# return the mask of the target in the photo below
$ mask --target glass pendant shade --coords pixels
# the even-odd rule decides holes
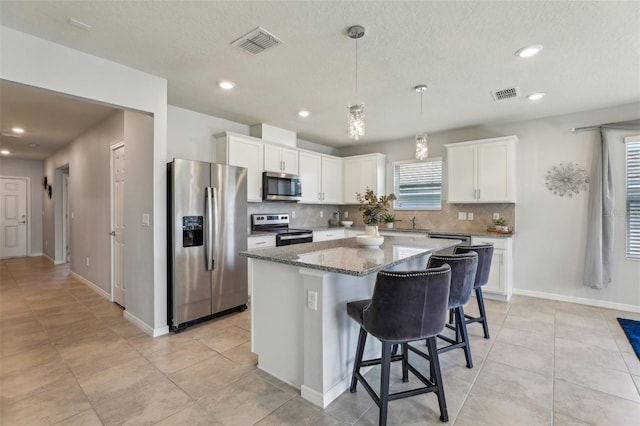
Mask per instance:
[[[428,153],[427,134],[421,134],[415,136],[416,151],[415,155],[417,160],[423,160],[428,157]]]
[[[364,102],[363,102],[348,106],[348,128],[347,133],[349,138],[357,140],[365,134],[365,124],[364,120],[365,116]]]

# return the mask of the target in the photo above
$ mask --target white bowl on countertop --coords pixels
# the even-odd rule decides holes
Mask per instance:
[[[384,236],[359,235],[357,235],[356,238],[358,244],[365,247],[377,247],[381,245],[384,241]]]
[[[341,221],[340,223],[346,228],[350,228],[353,224],[353,221]]]

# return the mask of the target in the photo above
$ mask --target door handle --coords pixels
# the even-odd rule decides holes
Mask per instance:
[[[114,231],[112,231],[108,234],[111,236],[115,236],[116,234],[116,232]]]
[[[27,222],[25,221],[20,221],[17,223],[21,224],[25,224]]]
[[[205,189],[205,234],[206,238],[205,245],[206,269],[209,270],[213,269],[211,251],[213,243],[212,232],[212,189],[210,186]]]

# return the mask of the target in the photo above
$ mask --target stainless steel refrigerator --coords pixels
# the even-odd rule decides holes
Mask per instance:
[[[175,159],[167,165],[168,203],[168,325],[172,330],[177,331],[200,321],[237,310],[245,310],[248,298],[247,258],[239,256],[239,252],[247,250],[247,168],[187,160]]]

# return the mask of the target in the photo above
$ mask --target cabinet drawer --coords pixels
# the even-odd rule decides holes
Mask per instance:
[[[275,235],[263,235],[261,236],[252,236],[248,238],[248,250],[263,248],[274,247],[276,246],[275,239]]]
[[[313,231],[313,242],[325,241],[337,239],[341,239],[346,237],[345,233],[345,229],[335,229],[337,230],[323,231]]]
[[[472,245],[483,244],[488,243],[493,244],[494,248],[499,249],[506,249],[507,247],[508,239],[506,238],[479,237],[478,237],[472,237]]]

